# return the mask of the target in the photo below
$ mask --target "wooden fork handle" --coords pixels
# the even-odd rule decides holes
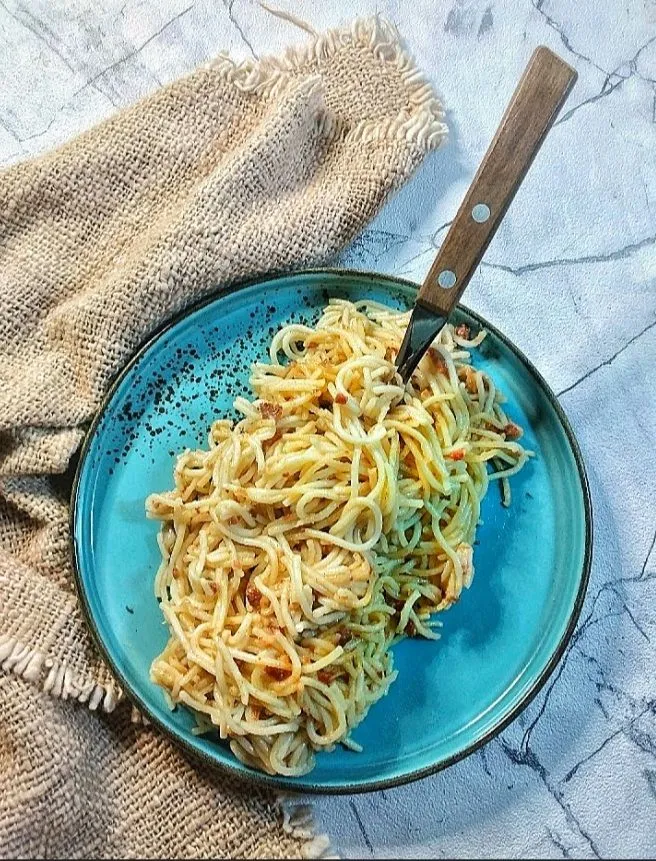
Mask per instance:
[[[545,46],[536,49],[520,80],[495,136],[459,209],[442,246],[418,294],[418,300],[435,312],[448,316],[459,300],[532,162],[577,76],[574,70]]]

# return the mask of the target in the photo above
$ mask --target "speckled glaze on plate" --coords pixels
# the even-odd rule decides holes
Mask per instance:
[[[233,397],[247,392],[250,363],[266,356],[272,333],[291,320],[314,324],[329,297],[370,298],[404,309],[411,304],[417,285],[379,275],[328,269],[264,280],[221,293],[176,319],[146,344],[117,379],[87,436],[76,477],[71,518],[77,584],[89,625],[106,660],[136,705],[177,742],[207,760],[238,775],[293,790],[337,792],[365,791],[406,782],[443,768],[477,749],[514,719],[541,687],[561,656],[578,617],[589,575],[592,524],[588,489],[580,453],[568,423],[552,392],[526,358],[502,335],[469,310],[459,308],[459,319],[490,330],[473,363],[489,372],[508,398],[507,413],[525,428],[525,444],[538,454],[513,481],[513,505],[504,510],[496,486],[492,486],[484,503],[475,552],[476,578],[458,604],[442,616],[442,639],[436,643],[408,639],[394,648],[398,679],[352,736],[365,747],[361,754],[342,749],[318,755],[316,768],[304,778],[270,778],[239,763],[219,738],[192,736],[193,716],[182,707],[169,711],[161,690],[149,680],[149,665],[167,642],[167,630],[153,592],[153,578],[158,565],[157,523],[144,518],[144,501],[150,492],[171,488],[175,454],[186,447],[205,446],[208,426],[217,417],[232,416]]]

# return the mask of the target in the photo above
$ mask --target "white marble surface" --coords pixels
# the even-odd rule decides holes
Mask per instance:
[[[654,857],[656,853],[656,567],[656,277],[656,4],[651,0],[377,0],[278,0],[279,4],[321,28],[378,11],[394,20],[446,102],[451,133],[449,145],[434,155],[343,258],[351,265],[422,278],[488,143],[517,78],[535,45],[543,42],[558,51],[579,71],[579,81],[468,292],[467,302],[507,332],[543,372],[572,420],[588,465],[596,522],[593,576],[579,627],[566,656],[541,695],[507,731],[477,754],[444,773],[404,788],[357,797],[320,799],[317,806],[337,852],[352,857]],[[0,163],[8,163],[49,148],[226,48],[238,55],[269,53],[305,36],[247,0],[0,0]]]

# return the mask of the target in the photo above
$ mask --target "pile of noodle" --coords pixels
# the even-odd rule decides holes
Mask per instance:
[[[255,399],[237,398],[234,405],[243,418],[236,423],[222,419],[211,425],[208,450],[185,451],[177,459],[174,490],[149,496],[147,514],[163,521],[159,538],[162,560],[154,587],[171,634],[167,647],[152,664],[152,679],[164,688],[173,704],[185,704],[199,716],[199,733],[215,727],[241,761],[270,773],[301,775],[312,769],[315,752],[342,743],[357,748],[348,735],[395,680],[391,643],[405,636],[437,638],[435,614],[455,603],[473,576],[472,545],[489,479],[501,479],[504,502],[510,501],[507,478],[520,469],[530,454],[516,441],[522,431],[503,412],[503,399],[490,377],[470,366],[469,352],[485,335],[472,336],[466,326],[447,326],[417,367],[410,384],[404,386],[393,365],[409,316],[377,304],[332,300],[315,328],[289,324],[272,339],[269,363],[255,364],[250,382]]]

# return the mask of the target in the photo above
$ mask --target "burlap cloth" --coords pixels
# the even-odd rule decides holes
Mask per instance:
[[[177,81],[51,153],[0,173],[0,746],[0,853],[4,856],[108,856],[295,857],[321,853],[326,844],[301,823],[303,810],[286,829],[273,793],[237,786],[233,780],[192,763],[155,730],[131,722],[131,709],[90,641],[72,584],[67,503],[71,461],[111,379],[150,332],[177,311],[221,285],[262,273],[326,262],[351,239],[445,134],[440,105],[401,47],[391,26],[374,19],[312,38],[308,45],[281,56],[237,65],[225,55],[181,81]]]

